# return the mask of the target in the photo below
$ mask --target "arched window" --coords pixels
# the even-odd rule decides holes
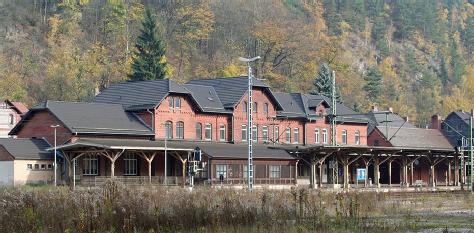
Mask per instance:
[[[360,132],[361,131],[357,130],[355,132],[355,143],[356,145],[360,145]]]
[[[327,144],[328,142],[328,136],[327,129],[323,129],[322,131],[322,135],[323,139],[322,137],[323,140],[323,144]]]
[[[202,124],[200,123],[196,123],[196,140],[202,140]]]
[[[173,129],[172,122],[170,121],[166,121],[165,124],[165,137],[168,139],[172,139],[173,137]]]
[[[289,127],[287,127],[285,133],[285,142],[289,144],[290,142],[291,144],[291,128]]]
[[[299,142],[299,128],[294,128],[294,140],[293,140],[295,144],[298,144]]]
[[[212,140],[212,124],[207,123],[205,126],[205,140],[209,140],[208,141]]]
[[[226,141],[226,126],[223,124],[222,123],[219,127],[219,140],[222,141]]]
[[[242,105],[242,112],[247,112],[248,108],[247,103],[245,100]]]
[[[241,136],[242,141],[247,141],[248,133],[247,129],[247,125],[242,125],[241,132],[242,133]]]
[[[257,102],[254,102],[253,106],[252,106],[254,114],[255,113],[259,112],[258,111],[258,106]]]
[[[269,111],[269,107],[268,103],[265,103],[264,106],[264,110],[263,108],[264,113],[268,116]]]
[[[179,139],[184,139],[184,123],[181,121],[176,123],[176,138]]]
[[[315,130],[315,144],[319,144],[320,142],[320,131],[317,127]]]
[[[255,125],[253,125],[252,130],[252,139],[254,142],[258,141],[258,127]]]
[[[345,130],[342,130],[342,144],[347,144],[347,130],[343,129]]]
[[[262,139],[264,143],[267,143],[268,141],[268,126],[262,126]]]

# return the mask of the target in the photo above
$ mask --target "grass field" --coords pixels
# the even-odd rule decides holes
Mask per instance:
[[[65,187],[58,188],[47,186],[40,187],[0,188],[0,232],[418,232],[474,232],[474,195],[467,192],[383,193],[360,193],[356,192],[342,193],[309,191],[305,189],[285,190],[256,190],[252,192],[241,190],[197,188],[192,191],[179,188],[148,187],[128,188],[114,182],[108,182],[104,188],[80,189],[73,191]]]

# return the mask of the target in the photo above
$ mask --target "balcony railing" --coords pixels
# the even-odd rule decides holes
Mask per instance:
[[[114,176],[114,180],[128,186],[139,185],[164,185],[164,176],[152,176],[150,182],[150,177],[146,176]],[[93,177],[83,177],[78,183],[84,186],[103,186],[108,180],[112,178],[109,176],[97,176]],[[166,184],[172,186],[181,185],[183,180],[181,176],[168,176]]]

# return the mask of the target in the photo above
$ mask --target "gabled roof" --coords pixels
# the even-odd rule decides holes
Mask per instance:
[[[93,101],[99,103],[120,104],[127,110],[135,110],[152,109],[159,105],[164,98],[170,93],[188,94],[191,93],[187,89],[173,81],[167,79],[165,80],[139,81],[118,83],[104,90],[95,97]]]
[[[207,86],[212,86],[215,90],[217,94],[225,108],[233,108],[238,104],[242,97],[247,92],[248,88],[248,80],[247,76],[241,76],[239,77],[231,77],[223,78],[207,79],[191,80],[186,84],[191,84]],[[275,102],[277,108],[281,108],[279,104],[276,100],[273,94],[270,90],[268,85],[259,80],[254,78],[253,81],[253,87],[259,87],[264,88],[265,92],[269,95],[270,99]]]
[[[28,109],[25,104],[24,104],[20,102],[14,102],[9,100],[5,100],[5,102],[11,106],[18,114],[23,115],[27,113],[28,111]]]
[[[43,139],[22,139],[4,138],[0,140],[0,145],[12,155],[15,159],[22,160],[26,160],[30,159],[35,160],[48,160],[54,158],[54,154],[46,150],[47,148],[51,147],[47,141]]]
[[[282,104],[283,110],[278,112],[278,117],[301,118],[312,118],[316,117],[316,112],[312,109],[322,104],[327,107],[327,114],[331,113],[331,101],[326,97],[321,95],[317,95],[297,93],[275,93],[277,100]],[[345,122],[362,123],[367,123],[368,120],[366,118],[363,114],[359,114],[341,103],[337,103],[336,109],[337,113],[337,121]]]
[[[452,149],[454,147],[442,133],[440,130],[434,129],[413,128],[403,127],[393,127],[377,126],[376,128],[381,135],[389,140],[389,144],[390,143],[395,147],[420,148]]]
[[[46,101],[31,109],[25,117],[14,127],[10,133],[10,135],[15,135],[32,114],[37,111],[46,110],[55,116],[72,133],[85,134],[127,135],[151,136],[154,135],[153,131],[145,125],[135,116],[131,113],[125,112],[122,106],[118,104],[89,103],[50,101]]]
[[[401,127],[408,128],[415,128],[417,127],[410,123],[405,121],[401,116],[395,113],[389,112],[385,112],[371,111],[366,114],[366,115],[369,120],[369,124],[368,133],[372,132],[375,127],[380,125],[381,126],[395,127],[397,128]]]
[[[207,86],[192,84],[184,84],[183,87],[190,91],[192,98],[197,104],[201,111],[205,112],[228,113],[233,113],[230,111],[225,109],[217,94],[215,90],[212,86]]]
[[[469,125],[469,120],[471,116],[469,112],[459,111],[456,111],[452,112],[452,113],[448,115],[448,117],[453,114],[454,115],[456,116],[463,121],[468,125]]]

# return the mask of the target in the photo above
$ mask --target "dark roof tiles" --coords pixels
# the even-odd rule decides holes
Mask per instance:
[[[20,139],[6,138],[2,138],[0,141],[0,146],[4,147],[15,159],[24,160],[46,160],[53,159],[54,153],[45,150],[51,146],[43,139]]]

